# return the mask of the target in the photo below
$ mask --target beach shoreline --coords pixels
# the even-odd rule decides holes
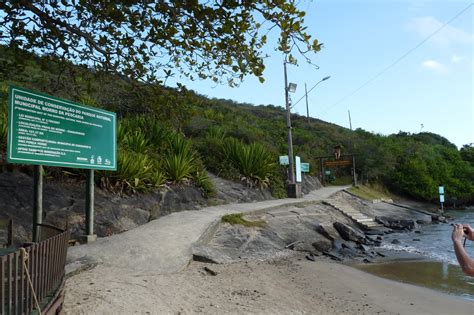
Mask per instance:
[[[65,310],[67,314],[204,314],[406,314],[472,314],[474,302],[425,288],[381,278],[362,271],[345,264],[337,263],[320,255],[314,262],[305,258],[305,254],[287,251],[282,253],[276,257],[264,260],[243,261],[226,264],[215,264],[192,262],[182,271],[171,274],[156,274],[144,272],[131,272],[101,265],[68,278]]]

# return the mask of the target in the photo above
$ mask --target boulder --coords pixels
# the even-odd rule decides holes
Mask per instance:
[[[332,241],[333,240],[339,239],[341,237],[337,230],[331,225],[319,225],[316,227],[316,231],[328,239]]]
[[[338,231],[342,238],[347,241],[352,241],[358,243],[366,243],[365,234],[358,230],[340,222],[334,222],[333,224],[334,228]]]
[[[407,219],[400,219],[388,217],[380,216],[376,216],[378,217],[375,217],[376,222],[383,224],[386,227],[397,230],[411,230],[416,229],[418,228],[418,224],[415,220]]]

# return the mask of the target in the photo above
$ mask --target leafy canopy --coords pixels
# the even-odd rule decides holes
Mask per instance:
[[[113,1],[95,0],[48,0],[40,1],[18,0],[14,1],[0,1],[0,44],[46,55],[52,55],[77,63],[84,63],[97,69],[117,72],[132,78],[149,81],[159,80],[174,75],[175,70],[192,79],[209,78],[217,82],[227,81],[231,86],[236,85],[245,75],[252,74],[263,80],[264,56],[262,49],[267,40],[267,33],[273,29],[280,30],[280,35],[276,49],[288,55],[294,48],[303,54],[311,51],[318,52],[322,46],[307,33],[304,24],[305,13],[297,8],[294,0],[263,0],[259,1],[241,0],[182,1],[122,0]]]

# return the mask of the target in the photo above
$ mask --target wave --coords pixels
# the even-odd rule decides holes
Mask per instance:
[[[447,253],[446,254],[424,250],[411,246],[400,245],[394,244],[382,244],[379,248],[387,250],[395,251],[400,252],[405,252],[413,254],[417,254],[424,257],[445,263],[456,265],[458,264],[456,260],[452,258],[452,256]]]

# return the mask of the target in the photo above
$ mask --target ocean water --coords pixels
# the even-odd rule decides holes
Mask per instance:
[[[457,261],[455,255],[452,243],[451,236],[453,228],[450,224],[429,224],[427,225],[420,225],[419,233],[412,232],[404,233],[394,233],[385,236],[383,241],[382,248],[402,251],[419,254],[432,260],[457,265]],[[470,208],[462,211],[451,211],[444,213],[453,219],[448,223],[463,223],[470,224],[474,229],[474,208]],[[474,242],[466,241],[466,251],[474,258]],[[400,241],[400,244],[391,244],[394,239]]]
[[[456,259],[451,238],[452,228],[451,224],[431,224],[420,226],[419,233],[412,232],[404,233],[394,233],[385,236],[381,248],[417,254],[424,259],[413,261],[400,261],[376,264],[359,265],[357,268],[382,277],[394,280],[426,287],[462,297],[474,301],[474,277],[466,276],[461,270]],[[474,227],[474,207],[463,211],[453,211],[445,213],[453,219],[449,223],[466,223]],[[465,248],[470,256],[474,258],[474,242],[467,240]],[[401,244],[391,244],[394,239],[398,240]]]

